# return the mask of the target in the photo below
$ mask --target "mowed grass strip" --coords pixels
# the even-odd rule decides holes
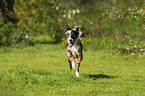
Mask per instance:
[[[111,56],[111,51],[107,50],[98,50],[94,51],[88,50],[84,51],[84,57],[80,69],[80,78],[75,78],[75,70],[69,71],[68,66],[67,58],[65,52],[65,48],[61,47],[59,44],[38,44],[33,47],[27,47],[22,49],[12,48],[4,48],[0,49],[0,67],[1,71],[0,72],[0,96],[5,96],[9,95],[14,96],[68,96],[97,96],[95,95],[102,96],[145,96],[145,68],[144,66],[145,62],[145,56],[121,56],[119,55]]]

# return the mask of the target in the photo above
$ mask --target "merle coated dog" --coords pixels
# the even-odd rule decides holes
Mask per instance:
[[[68,38],[67,41],[66,49],[66,53],[69,65],[69,69],[71,70],[72,68],[75,69],[75,64],[76,66],[76,77],[79,77],[79,72],[80,62],[82,61],[83,57],[82,51],[83,47],[80,39],[78,35],[79,35],[78,29],[79,31],[79,26],[76,25],[74,29],[71,29],[67,24],[65,27],[66,32],[67,30],[66,34]],[[76,60],[76,65],[75,62],[75,58]]]

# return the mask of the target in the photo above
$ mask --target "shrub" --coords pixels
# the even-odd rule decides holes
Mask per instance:
[[[6,46],[15,46],[22,47],[30,45],[34,46],[32,45],[34,45],[34,41],[31,35],[28,35],[27,32],[23,32],[19,29],[15,27],[15,25],[11,23],[6,23],[6,25],[2,19],[0,19],[0,28],[1,26],[0,33],[0,45],[1,47]]]
[[[18,47],[23,47],[30,46],[34,46],[34,41],[32,37],[32,36],[27,33],[24,32],[19,29],[15,29],[17,30],[11,35],[12,45]]]
[[[11,35],[13,32],[13,24],[11,23],[4,24],[3,20],[1,18],[0,20],[0,28],[1,26],[0,33],[0,46],[7,46],[11,45]]]

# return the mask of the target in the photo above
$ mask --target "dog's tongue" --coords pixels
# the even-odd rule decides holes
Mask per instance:
[[[72,46],[72,45],[69,41],[69,45]]]

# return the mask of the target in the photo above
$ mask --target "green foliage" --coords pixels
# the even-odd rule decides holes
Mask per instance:
[[[15,31],[11,36],[11,38],[13,42],[12,44],[15,44],[12,46],[20,47],[20,48],[28,46],[34,46],[34,41],[31,35],[28,34],[30,33],[26,33],[17,29]]]
[[[6,46],[12,46],[23,47],[28,45],[32,45],[32,46],[34,45],[34,41],[31,35],[28,35],[28,34],[21,31],[19,30],[21,29],[15,28],[14,24],[13,24],[10,22],[5,24],[3,20],[1,18],[0,21],[1,19],[0,25],[1,29],[0,30],[0,45],[1,47]]]
[[[11,22],[15,24],[16,24],[18,20],[17,19],[14,14],[14,9],[13,11],[14,4],[14,0],[1,0],[0,3],[0,18],[3,18],[4,22],[7,23]]]
[[[65,32],[64,28],[65,24],[69,24],[72,29],[76,24],[80,26],[80,31],[84,32],[91,38],[96,38],[109,37],[113,36],[117,33],[119,34],[123,32],[124,34],[129,35],[133,38],[136,38],[144,40],[144,27],[145,29],[144,21],[145,23],[144,1],[142,0],[137,1],[135,0],[120,0],[122,1],[114,0],[96,0],[77,0],[79,1],[74,0],[70,0],[69,2],[66,0],[20,0],[12,0],[12,4],[8,2],[4,0],[0,2],[0,3],[6,5],[0,7],[1,10],[0,17],[4,17],[3,19],[5,24],[9,22],[13,22],[15,24],[15,28],[25,33],[26,34],[30,34],[34,36],[43,34],[48,35],[57,42],[60,42],[63,37],[65,37],[64,32],[65,34]],[[7,13],[11,15],[8,15],[4,14],[4,13]],[[10,9],[9,11],[5,11],[7,10],[5,9]],[[7,5],[11,4],[11,9],[10,7],[10,6]],[[4,41],[6,40],[4,36]]]
[[[4,24],[3,20],[0,18],[0,28],[1,26],[0,33],[0,46],[9,46],[11,43],[11,35],[13,32],[13,28],[14,30],[13,25],[14,24],[10,23]]]
[[[61,38],[60,29],[58,26],[59,26],[59,16],[58,18],[59,14],[59,7],[57,7],[56,3],[55,5],[56,1],[49,0],[45,1],[37,0],[38,1],[34,0],[31,1],[29,0],[18,1],[16,0],[15,11],[16,14],[18,18],[20,18],[18,25],[20,27],[24,30],[22,31],[26,31],[30,32],[35,35],[38,34],[44,34],[49,33],[49,34],[52,38],[57,39]],[[26,5],[28,6],[25,6]],[[22,7],[19,7],[20,6]]]

